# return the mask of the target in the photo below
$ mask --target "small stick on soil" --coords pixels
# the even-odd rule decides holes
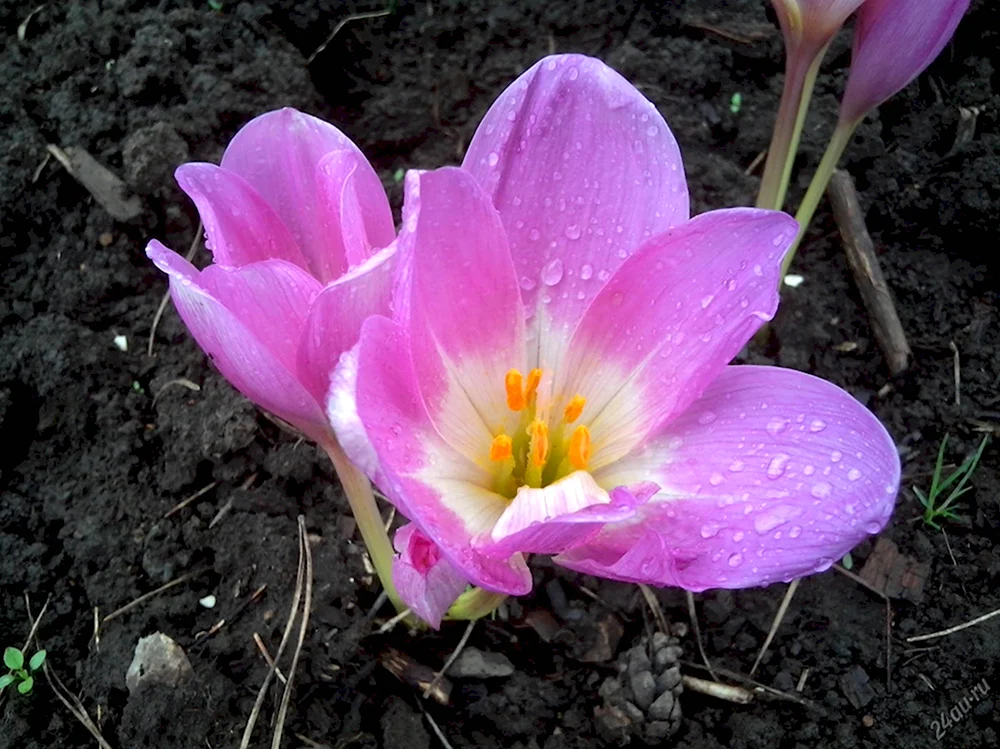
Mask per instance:
[[[172,387],[179,386],[194,392],[200,392],[201,387],[187,378],[178,378],[167,382],[154,394],[152,403],[155,404],[166,390]]]
[[[376,634],[381,635],[390,631],[399,623],[407,618],[412,612],[408,608],[397,614],[387,621],[377,630]]]
[[[841,574],[874,593],[888,603],[889,599],[885,592],[880,590],[855,573],[846,569],[840,565],[834,565],[832,569]]]
[[[643,584],[639,584],[639,588],[644,598],[646,603],[653,615],[661,632],[669,636],[670,630],[661,606],[655,595],[647,585]]]
[[[257,647],[262,656],[270,668],[273,668],[278,679],[282,684],[287,684],[287,680],[273,659],[270,654],[258,633],[254,632],[252,636]]]
[[[698,621],[693,593],[686,591],[686,595],[689,615],[700,655],[706,669],[713,679],[719,681],[718,677],[713,669],[705,651]]]
[[[94,606],[93,611],[93,633],[92,638],[94,645],[95,651],[99,653],[100,643],[100,626],[101,622],[99,616],[99,607]]]
[[[717,681],[709,681],[685,675],[681,679],[686,690],[707,695],[730,702],[741,704],[748,704],[754,701],[754,694],[743,687],[721,683]]]
[[[352,14],[340,20],[326,39],[306,60],[306,66],[310,65],[320,53],[321,54],[343,28],[349,23],[353,21],[378,18],[390,15],[394,11],[395,2],[390,2],[388,9],[380,11]]]
[[[906,370],[912,354],[875,252],[873,242],[867,230],[853,181],[847,171],[835,170],[827,191],[842,238],[847,259],[867,311],[872,321],[872,326],[875,337],[885,355],[890,373],[894,376]]]
[[[469,621],[467,626],[459,642],[442,667],[435,675],[431,682],[424,691],[422,696],[425,700],[431,693],[463,650],[468,641],[475,626],[476,620],[474,619]]]
[[[949,347],[953,353],[953,364],[954,394],[954,403],[957,407],[961,405],[960,391],[961,375],[961,370],[960,353],[954,341],[949,341]]]
[[[152,322],[147,344],[147,356],[152,357],[156,332],[162,316],[170,298],[169,290],[163,295]],[[185,257],[190,262],[196,252],[202,237],[203,225],[201,221],[199,221],[194,238]]]
[[[951,546],[946,532],[942,526],[941,530],[951,561],[954,567],[957,567],[957,562]]]
[[[103,622],[105,624],[129,611],[150,599],[172,588],[182,584],[200,575],[207,570],[203,569],[186,574],[167,583],[154,590],[140,596],[104,617]]]
[[[444,748],[445,749],[453,749],[453,748],[436,722],[428,712],[423,708],[422,703],[417,702],[421,710],[421,711]]]
[[[717,673],[725,678],[744,685],[756,696],[761,698],[781,700],[816,709],[823,709],[815,703],[795,694],[784,692],[756,681],[743,674],[720,668]],[[707,670],[704,665],[688,661],[680,661],[682,666]]]
[[[887,599],[886,604],[885,632],[886,638],[886,681],[887,693],[892,693],[892,671],[891,660],[892,656],[891,639],[891,634],[892,612],[890,603]]]
[[[311,611],[312,583],[313,572],[311,550],[307,536],[304,516],[299,515],[297,519],[299,532],[300,554],[305,560],[305,588],[303,606],[298,637],[293,654],[287,682],[283,691],[271,744],[271,749],[280,749],[282,734],[292,691],[295,673],[305,638]],[[295,612],[291,615],[294,619]]]
[[[1000,614],[1000,608],[978,617],[968,622],[940,631],[928,634],[917,636],[907,638],[907,642],[915,642],[924,641],[952,634],[974,626],[986,621]]]
[[[766,638],[760,650],[750,671],[750,676],[754,675],[763,657],[766,653],[781,623],[794,596],[801,578],[796,578],[790,584],[784,596],[776,614]]]
[[[64,149],[52,144],[47,144],[47,150],[66,170],[75,179],[80,183],[111,217],[118,221],[129,222],[140,216],[143,211],[142,201],[130,191],[122,179],[108,169],[83,148],[68,146]]]
[[[769,149],[765,149],[759,153],[744,171],[744,175],[748,176],[752,174],[759,165],[763,162],[767,155]]]
[[[436,673],[429,667],[417,662],[407,655],[390,647],[381,655],[380,660],[381,665],[401,681],[411,686],[425,691],[434,682]],[[438,677],[429,696],[443,706],[449,705],[452,683],[445,677]]]
[[[176,505],[164,515],[162,519],[166,519],[170,517],[186,507],[199,498],[213,489],[218,485],[219,481],[214,481],[183,500]]]
[[[807,667],[803,671],[800,676],[799,680],[796,686],[796,692],[801,693],[804,689],[806,682],[811,671],[811,668]]]

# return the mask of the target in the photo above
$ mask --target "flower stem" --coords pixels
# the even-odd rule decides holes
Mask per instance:
[[[810,59],[799,50],[791,50],[788,54],[782,95],[757,200],[757,208],[780,210],[784,203],[791,174],[818,71],[828,46],[824,45],[812,58],[807,66],[806,61]]]
[[[390,601],[399,613],[407,610],[407,606],[401,600],[395,587],[392,576],[392,563],[394,551],[377,505],[369,480],[348,458],[336,440],[330,439],[321,443],[331,460],[342,485],[361,535],[380,581]]]
[[[449,620],[473,620],[481,618],[490,614],[506,599],[506,595],[492,592],[478,587],[472,587],[463,592],[450,608],[444,617]]]
[[[795,216],[799,224],[799,231],[783,262],[780,278],[784,278],[790,266],[799,245],[808,227],[833,173],[857,126],[858,121],[851,122],[839,121],[809,187]]]

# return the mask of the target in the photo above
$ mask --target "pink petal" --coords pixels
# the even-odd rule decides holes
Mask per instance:
[[[841,121],[857,122],[871,110],[905,87],[935,59],[950,39],[969,5],[969,0],[867,0],[860,10],[856,24],[851,69],[841,108]]]
[[[782,257],[796,233],[797,223],[784,213],[740,208],[706,213],[647,242],[610,280],[587,311],[570,344],[561,385],[555,388],[567,398],[579,393],[587,399],[582,423],[589,423],[593,448],[592,471],[621,458],[655,428],[684,410],[739,351],[762,324],[773,316],[778,303],[778,281]]]
[[[503,513],[490,533],[477,543],[483,552],[492,556],[507,557],[516,552],[552,554],[560,553],[586,542],[595,536],[606,523],[623,521],[635,515],[635,498],[629,493],[620,493],[613,496],[601,488],[587,472],[577,471],[545,487],[538,489],[522,486],[513,500]]]
[[[347,269],[348,264],[341,238],[339,216],[330,211],[330,194],[347,181],[352,181],[368,236],[373,242],[392,241],[392,222],[385,193],[377,174],[354,144],[335,127],[319,119],[288,108],[260,115],[243,127],[234,137],[223,156],[222,167],[243,177],[270,205],[296,240],[314,275],[325,282],[336,278]],[[356,155],[356,162],[346,159],[320,167],[324,157],[340,150]],[[353,173],[353,178],[341,172],[341,168]]]
[[[179,167],[175,173],[178,184],[196,204],[207,236],[206,245],[212,252],[216,264],[236,267],[272,259],[281,259],[305,269],[308,265],[297,244],[281,220],[253,187],[237,174],[208,163],[188,163]]]
[[[377,482],[399,509],[425,532],[469,581],[487,589],[519,596],[531,589],[531,577],[520,554],[505,560],[488,558],[472,548],[471,539],[492,527],[508,501],[480,487],[490,485],[490,474],[452,448],[439,436],[424,406],[407,336],[400,326],[384,317],[372,316],[363,325],[359,348],[355,399],[356,414],[366,432],[378,462]],[[350,429],[351,413],[343,420],[333,407],[348,400],[334,395],[330,401],[332,419],[339,435],[345,421]]]
[[[229,269],[213,266],[201,273],[180,256],[154,240],[147,246],[147,256],[170,277],[171,295],[179,314],[199,344],[226,378],[257,405],[295,426],[315,440],[328,436],[329,429],[321,407],[295,374],[295,353],[309,304],[318,291],[318,283],[295,265],[275,260]]]
[[[798,54],[800,50],[811,58],[827,45],[832,38],[841,28],[847,19],[866,0],[772,0],[784,35],[788,54]]]
[[[564,346],[581,315],[606,280],[646,239],[688,219],[688,195],[676,140],[654,106],[620,75],[596,59],[577,55],[559,55],[543,58],[504,91],[485,116],[470,145],[463,164],[487,190],[503,220],[529,315],[538,311],[533,323],[540,331],[539,355],[542,365],[556,368]]]
[[[638,451],[594,476],[604,486],[650,478],[663,488],[642,508],[636,520],[609,527],[588,546],[573,549],[557,561],[573,569],[622,580],[683,587],[690,590],[749,587],[787,580],[824,570],[870,534],[880,532],[892,512],[900,478],[899,457],[890,437],[875,417],[842,389],[810,375],[773,367],[728,367],[684,414]]]
[[[473,460],[486,459],[496,429],[503,426],[510,435],[521,415],[506,408],[505,374],[512,368],[523,368],[525,359],[523,310],[503,227],[486,194],[466,171],[447,167],[408,180],[406,216],[399,241],[408,266],[409,282],[408,327],[420,390],[431,417],[442,437]]]
[[[392,244],[324,288],[315,298],[309,311],[298,351],[297,368],[301,379],[320,402],[325,402],[331,376],[342,354],[357,344],[364,319],[373,314],[389,315],[396,258],[396,245]]]
[[[394,545],[398,553],[393,562],[393,579],[400,596],[406,605],[422,619],[435,629],[440,627],[441,620],[450,607],[467,586],[467,582],[453,565],[443,556],[436,545],[412,523],[400,528],[395,534]]]

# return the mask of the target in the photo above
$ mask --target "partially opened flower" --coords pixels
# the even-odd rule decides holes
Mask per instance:
[[[357,147],[333,125],[290,108],[261,115],[240,130],[226,149],[221,165],[189,162],[176,170],[177,181],[198,206],[215,263],[201,271],[154,239],[146,253],[170,278],[171,297],[183,321],[226,378],[253,401],[318,441],[329,441],[330,431],[322,406],[331,372],[341,353],[356,343],[362,322],[369,313],[388,313],[393,269],[395,230],[387,198],[376,173]]]
[[[800,54],[814,55],[827,46],[851,14],[867,0],[772,0],[772,4],[776,11],[785,41],[787,53],[791,55]]]
[[[766,367],[726,366],[776,307],[779,265],[797,226],[786,214],[753,209],[718,210],[691,219],[677,144],[657,110],[620,76],[597,60],[574,55],[545,58],[515,82],[490,109],[470,146],[464,167],[408,175],[400,249],[402,267],[393,319],[376,315],[365,322],[355,356],[344,358],[328,407],[339,436],[395,504],[469,581],[490,590],[521,595],[532,586],[524,555],[542,552],[571,568],[621,580],[700,589],[759,585],[823,569],[888,520],[897,490],[900,462],[880,422],[844,391],[807,374]]]
[[[877,106],[905,87],[933,61],[951,38],[969,5],[969,0],[866,0],[858,15],[853,44],[851,69],[842,104],[841,120],[855,123]]]

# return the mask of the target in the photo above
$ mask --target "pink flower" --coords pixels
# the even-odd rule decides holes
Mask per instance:
[[[463,167],[408,174],[394,317],[369,317],[354,353],[343,358],[327,408],[342,443],[399,508],[468,581],[492,591],[521,595],[532,587],[525,555],[551,554],[566,567],[614,579],[697,589],[762,585],[822,570],[888,521],[898,487],[900,461],[882,424],[846,392],[808,374],[768,367],[726,366],[777,307],[779,265],[798,225],[783,213],[744,208],[715,211],[691,219],[680,156],[674,138],[656,109],[623,78],[595,59],[571,55],[544,58],[512,84],[487,113],[470,146]]]
[[[413,524],[406,524],[395,533],[394,545],[398,553],[393,562],[393,580],[401,596],[413,612],[435,629],[439,628],[442,618],[454,601],[467,588],[467,582],[449,561],[443,557],[440,548]]]
[[[810,58],[822,51],[841,28],[849,16],[867,0],[772,0],[782,30],[789,56],[802,54]]]
[[[969,5],[969,0],[866,0],[859,13],[855,29],[851,69],[842,104],[841,121],[855,122],[906,86],[935,59],[952,36]]]
[[[355,345],[365,316],[389,310],[394,259],[394,223],[380,179],[355,145],[332,125],[289,108],[261,115],[240,130],[226,149],[221,166],[193,162],[177,168],[177,181],[198,207],[215,263],[201,271],[154,239],[146,253],[170,278],[171,297],[183,321],[226,378],[250,399],[320,442],[331,435],[322,405],[332,371],[342,352]]]

